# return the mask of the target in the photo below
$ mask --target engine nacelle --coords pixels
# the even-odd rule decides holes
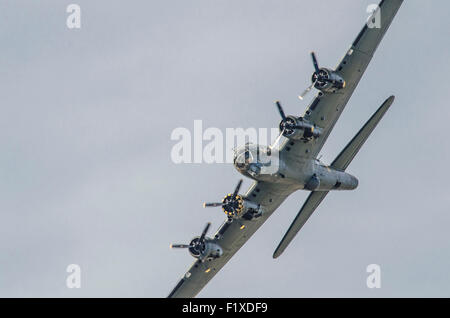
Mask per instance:
[[[260,205],[247,199],[240,195],[238,195],[234,198],[232,198],[232,194],[228,194],[224,199],[223,211],[227,216],[230,221],[243,217],[247,219],[252,219],[261,215],[262,215],[262,210]]]
[[[345,88],[346,84],[345,80],[339,75],[335,72],[329,69],[325,68],[321,68],[318,75],[317,72],[313,73],[311,81],[315,83],[314,87],[319,90],[325,93],[334,93],[338,90]]]
[[[258,218],[262,216],[264,212],[262,207],[259,205],[257,205],[257,207],[248,208],[245,214],[241,217],[247,220],[252,220]]]
[[[222,256],[223,252],[222,247],[209,238],[205,238],[204,242],[199,242],[200,237],[196,237],[191,240],[189,251],[192,256],[202,261],[211,258],[217,258]]]
[[[307,141],[320,136],[322,132],[322,129],[312,124],[303,118],[302,117],[288,116],[287,115],[286,119],[281,121],[278,127],[285,137],[296,140],[303,140]]]
[[[205,255],[203,259],[212,258],[219,258],[221,255],[222,257],[223,252],[222,248],[216,243],[215,243],[212,241],[206,242],[206,243],[204,255]]]

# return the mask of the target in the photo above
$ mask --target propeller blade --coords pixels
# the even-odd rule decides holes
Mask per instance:
[[[192,247],[190,245],[182,244],[172,244],[171,243],[170,248],[188,248]]]
[[[319,66],[315,52],[311,52],[311,55],[313,62],[314,67],[317,74],[321,71],[320,70]]]
[[[203,203],[203,206],[204,208],[209,207],[215,207],[222,206],[222,203],[217,202],[215,203]]]
[[[283,120],[287,119],[286,118],[285,114],[279,101],[276,101],[276,105],[278,108],[280,114]]]
[[[309,87],[304,90],[302,94],[298,96],[299,98],[299,99],[303,100],[304,98],[311,90],[315,85],[317,81],[316,81],[312,83]]]
[[[299,97],[299,99],[303,100],[304,98],[311,90],[316,84],[319,79],[326,81],[330,81],[327,79],[322,79],[320,75],[320,69],[317,58],[315,52],[311,52],[311,56],[313,63],[317,79],[308,87],[303,91],[301,95],[297,96]]]
[[[240,179],[237,185],[233,194],[233,198],[235,198],[237,196],[242,184],[243,181],[244,180]]]
[[[276,148],[275,147],[279,142],[281,138],[284,134],[285,129],[283,129],[280,134],[277,138],[273,144],[270,148],[272,149]]]
[[[199,242],[202,242],[203,241],[205,237],[207,232],[208,232],[209,228],[212,225],[210,224],[212,223],[208,222],[205,227],[199,239]]]

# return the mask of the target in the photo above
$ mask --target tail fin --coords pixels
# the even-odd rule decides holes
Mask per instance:
[[[332,163],[330,167],[341,170],[345,170],[351,162],[360,149],[374,129],[392,104],[395,98],[394,96],[390,96],[380,107],[374,114],[366,123],[355,136],[347,145],[336,158]]]

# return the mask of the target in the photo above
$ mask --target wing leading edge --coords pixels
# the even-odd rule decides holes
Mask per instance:
[[[363,27],[344,56],[334,70],[340,76],[346,81],[346,87],[334,93],[326,94],[318,93],[302,116],[308,121],[316,125],[322,129],[322,135],[309,143],[296,145],[286,154],[294,163],[300,157],[314,158],[318,155],[331,132],[368,67],[377,49],[388,30],[404,0],[382,0],[379,5],[379,12],[380,24],[369,27],[366,22]]]

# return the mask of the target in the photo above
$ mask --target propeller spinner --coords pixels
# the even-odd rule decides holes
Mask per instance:
[[[191,244],[172,244],[171,243],[170,248],[188,248],[190,253],[195,257],[198,257],[204,252],[206,243],[205,240],[206,235],[212,223],[208,222],[204,228],[200,237],[197,237],[193,239],[190,243]]]
[[[321,129],[315,128],[317,127],[306,120],[302,117],[286,116],[282,107],[279,101],[276,101],[276,105],[280,114],[282,119],[279,125],[280,135],[276,140],[274,144],[275,145],[277,144],[282,136],[292,139],[297,139],[308,140],[313,137],[317,137],[321,134]]]
[[[320,68],[319,65],[316,54],[313,52],[311,52],[311,56],[315,72],[313,74],[311,80],[312,84],[303,91],[299,98],[302,99],[310,92],[313,87],[321,90],[325,90],[328,92],[332,92],[336,89],[340,89],[345,87],[345,82],[339,75],[332,71],[328,69],[324,68]]]
[[[206,235],[211,225],[212,224],[208,222],[204,228],[200,236],[196,237],[191,240],[190,244],[173,244],[169,246],[172,248],[187,248],[192,256],[198,259],[203,262],[206,259],[215,258],[220,257],[223,253],[222,249],[215,241],[210,238],[206,237]]]
[[[291,117],[286,117],[286,116],[281,105],[279,101],[275,102],[282,119],[279,125],[279,129],[280,129],[282,135],[291,135],[295,130],[296,129],[300,129],[305,128],[301,125],[298,125],[295,119]],[[302,120],[301,117],[300,120]]]
[[[223,210],[227,215],[229,219],[239,216],[242,212],[244,207],[244,200],[242,196],[238,194],[242,184],[243,180],[241,179],[238,183],[233,193],[225,196],[222,202],[210,203],[204,203],[202,207],[216,207],[221,206]]]
[[[320,87],[326,84],[326,82],[331,81],[328,74],[326,70],[320,68],[318,62],[315,52],[311,52],[311,56],[313,63],[313,64],[315,71],[312,76],[312,84],[303,91],[301,95],[299,95],[299,98],[302,99],[310,92],[313,87],[317,87],[316,86],[317,83]]]

